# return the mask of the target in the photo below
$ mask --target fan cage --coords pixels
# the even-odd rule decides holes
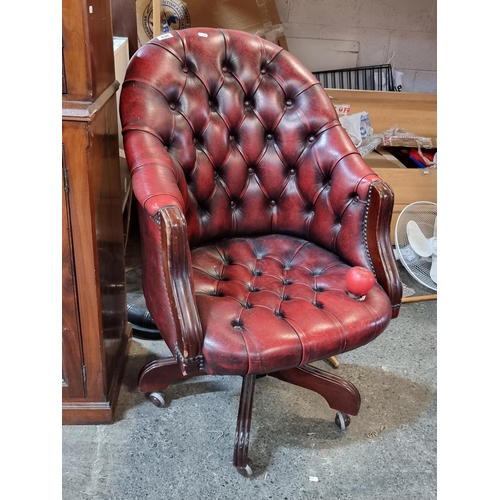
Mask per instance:
[[[312,72],[324,88],[360,90],[394,91],[393,69],[389,63],[382,65],[376,65],[343,69]]]
[[[426,258],[418,256],[410,246],[406,230],[406,226],[410,220],[415,221],[418,225],[426,238],[432,238],[434,234],[434,225],[437,214],[437,204],[430,202],[414,202],[403,209],[398,218],[396,223],[395,234],[395,242],[400,261],[413,278],[423,285],[432,290],[437,291],[437,284],[430,277],[430,273],[432,261],[431,257]]]

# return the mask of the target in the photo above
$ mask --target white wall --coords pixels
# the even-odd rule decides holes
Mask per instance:
[[[296,44],[301,38],[306,43],[311,39],[346,41],[359,42],[359,49],[355,66],[386,64],[390,61],[394,69],[403,72],[403,91],[414,92],[437,92],[437,25],[436,0],[275,0],[284,29],[286,38]],[[309,54],[311,66],[315,61],[315,53],[311,50]],[[303,62],[308,66],[308,62],[302,57]],[[323,70],[335,69],[331,67]]]

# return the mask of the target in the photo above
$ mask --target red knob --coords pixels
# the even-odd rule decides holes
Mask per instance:
[[[346,275],[346,285],[349,292],[353,295],[358,297],[366,295],[370,289],[374,286],[375,282],[375,278],[372,272],[366,268],[359,266],[355,266],[348,271]]]

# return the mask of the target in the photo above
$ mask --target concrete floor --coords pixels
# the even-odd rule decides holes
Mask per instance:
[[[344,432],[334,425],[335,413],[319,395],[269,377],[257,379],[249,454],[254,464],[254,475],[248,479],[239,475],[231,463],[241,380],[233,377],[203,377],[182,382],[171,387],[166,395],[166,407],[158,408],[136,390],[137,373],[144,364],[155,357],[169,354],[163,341],[133,339],[116,411],[116,422],[110,425],[62,426],[62,500],[233,499],[424,500],[437,499],[437,363],[436,348],[437,300],[404,304],[398,317],[379,338],[365,347],[339,356],[340,366],[335,373],[352,381],[360,391],[362,399],[361,410]],[[316,365],[334,370],[328,362],[322,361]]]

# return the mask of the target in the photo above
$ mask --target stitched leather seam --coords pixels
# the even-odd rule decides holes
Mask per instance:
[[[371,270],[375,275],[375,270],[370,254],[368,245],[367,234],[367,230],[368,214],[370,206],[373,184],[370,184],[366,204],[365,210],[363,218],[363,224],[362,228],[363,234],[363,241],[365,249],[366,254],[370,265]]]

